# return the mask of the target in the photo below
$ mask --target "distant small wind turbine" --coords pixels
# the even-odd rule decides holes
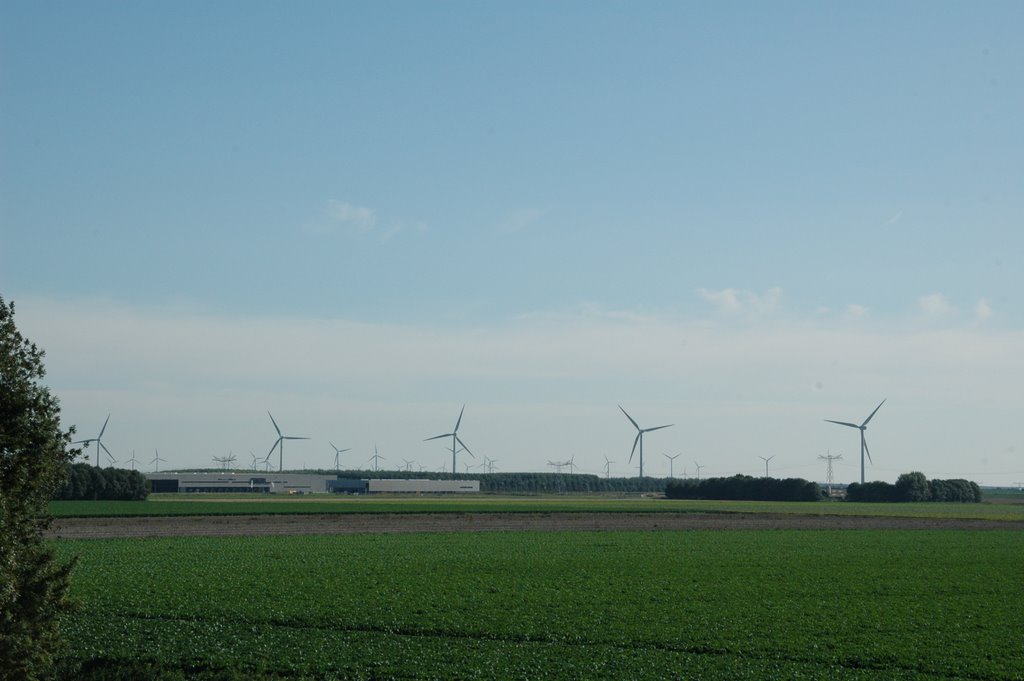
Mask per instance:
[[[464,413],[465,405],[463,405],[453,432],[427,438],[423,441],[427,441],[450,437],[452,438],[452,443],[450,451],[452,452],[452,473],[456,475],[456,455],[460,450],[456,447],[461,446],[463,450],[470,454],[474,458],[476,457],[461,440],[457,434],[458,429],[461,423],[461,419]]]
[[[284,436],[269,411],[267,412],[277,433],[278,437],[268,454],[268,458],[273,452],[275,448],[279,448],[279,472],[283,471],[283,440],[308,440],[308,437]]]
[[[663,457],[664,455],[670,462],[670,478],[674,478],[674,460],[682,455],[680,454],[672,456],[663,453]]]
[[[605,455],[604,457],[606,461],[605,467],[606,479],[610,478],[610,465],[615,462],[608,459],[609,458]]]
[[[149,463],[155,464],[155,472],[159,472],[159,462],[167,462],[160,457],[157,449],[154,449],[155,454],[155,458]]]
[[[629,461],[632,461],[633,455],[636,451],[638,443],[640,448],[639,469],[639,474],[642,479],[643,475],[643,435],[648,432],[670,427],[675,424],[669,424],[643,429],[636,422],[619,404],[618,406],[623,413],[636,429],[637,433],[631,453]]]
[[[411,467],[414,462],[416,461],[405,459],[404,458],[402,459],[405,464],[405,466],[404,471],[408,472],[411,471]]]
[[[700,464],[695,461],[695,465],[697,470],[696,477],[697,480],[700,480],[700,477],[701,469],[706,466]]]
[[[350,448],[340,449],[336,447],[333,443],[329,441],[329,443],[334,450],[336,454],[334,464],[336,472],[340,470],[340,454],[347,451],[350,451]]]
[[[131,464],[131,470],[135,471],[135,465],[137,462],[135,450],[132,451],[132,457],[126,461]]]
[[[250,454],[252,458],[251,469],[254,473],[257,469],[257,465],[260,460],[250,449]]]
[[[113,458],[106,446],[102,444],[101,439],[104,433],[110,418],[109,412],[108,415],[103,425],[99,434],[96,438],[90,438],[79,441],[72,442],[71,444],[84,444],[86,448],[94,441],[97,445],[96,450],[96,467],[100,467],[100,448],[104,451],[112,458]]]
[[[864,484],[865,478],[865,470],[864,457],[866,452],[869,461],[873,463],[866,443],[865,432],[867,426],[870,421],[887,399],[883,399],[881,403],[876,407],[862,424],[858,425],[854,423],[836,421],[827,419],[824,421],[836,424],[859,429],[860,430],[861,452],[861,484]]]
[[[375,471],[379,470],[379,460],[386,460],[386,458],[378,454],[377,445],[374,445],[374,456],[369,459],[368,462],[372,461],[374,464],[374,469]]]
[[[769,476],[768,467],[768,462],[774,458],[775,458],[775,455],[766,458],[762,456],[758,456],[765,462],[765,477],[767,478],[771,476]]]

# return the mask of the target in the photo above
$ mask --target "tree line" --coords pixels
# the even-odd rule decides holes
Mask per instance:
[[[928,480],[922,472],[915,472],[900,474],[895,484],[879,481],[864,483],[852,483],[847,488],[847,500],[866,502],[945,502],[978,503],[982,501],[982,491],[976,483],[963,479],[940,479]]]
[[[340,478],[367,479],[419,479],[442,480],[479,480],[481,492],[508,494],[613,493],[662,493],[672,479],[646,477],[642,478],[606,477],[590,474],[572,474],[552,472],[512,472],[502,473],[458,474],[424,471],[416,472],[412,471],[362,470],[337,471],[330,470],[308,471],[303,472],[331,475],[337,474]]]
[[[799,478],[776,479],[763,477],[757,478],[744,475],[735,475],[730,477],[717,477],[700,480],[688,479],[670,481],[665,490],[665,497],[672,499],[702,499],[764,501],[817,501],[823,498],[823,492],[818,484]]]
[[[56,493],[55,500],[144,500],[149,496],[145,477],[138,471],[115,468],[101,468],[84,463],[75,463],[67,466],[66,484]]]

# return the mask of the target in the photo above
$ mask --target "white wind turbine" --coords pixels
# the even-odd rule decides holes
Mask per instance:
[[[267,412],[278,435],[278,438],[268,453],[268,460],[275,448],[279,448],[279,472],[283,471],[283,440],[308,440],[308,437],[288,436],[284,436],[269,411]]]
[[[827,419],[824,421],[836,424],[859,429],[860,433],[861,451],[861,484],[865,483],[865,470],[864,457],[867,453],[868,460],[871,461],[870,453],[866,444],[865,431],[868,424],[873,417],[884,403],[887,399],[883,399],[882,401],[860,425],[853,423],[836,421]]]
[[[93,442],[97,444],[96,451],[96,467],[100,467],[100,449],[107,453],[108,457],[113,458],[106,446],[102,443],[101,439],[110,418],[109,412],[108,415],[103,425],[99,434],[96,438],[90,438],[79,441],[72,442],[71,444],[84,444],[86,448]]]
[[[606,479],[610,478],[610,465],[615,462],[608,459],[609,458],[605,455],[604,457],[606,461],[605,467]]]
[[[637,435],[634,442],[629,461],[631,462],[633,455],[636,451],[638,443],[640,449],[639,468],[639,472],[641,479],[643,476],[643,435],[648,432],[670,427],[675,424],[669,424],[643,429],[636,422],[619,404],[620,409],[630,422],[633,424],[637,431]]]
[[[160,457],[157,449],[154,449],[155,454],[155,458],[149,463],[155,464],[155,472],[159,472],[159,462],[167,462]]]
[[[329,441],[329,443],[334,450],[336,454],[334,464],[337,473],[340,469],[340,454],[344,452],[350,451],[350,448],[338,449],[333,443]]]
[[[774,458],[775,458],[775,455],[766,458],[765,457],[761,456],[758,457],[763,460],[765,463],[765,477],[767,478],[769,477],[768,466],[768,462]]]
[[[454,476],[457,472],[456,467],[456,455],[459,451],[458,446],[475,458],[475,456],[461,440],[457,434],[458,429],[461,423],[461,419],[464,413],[465,405],[462,406],[456,425],[452,432],[431,437],[424,440],[427,441],[444,438],[451,437],[452,441],[451,449],[452,455],[452,472]]]
[[[677,454],[673,456],[668,455],[663,453],[663,454],[670,462],[670,478],[674,478],[674,460],[682,454]]]

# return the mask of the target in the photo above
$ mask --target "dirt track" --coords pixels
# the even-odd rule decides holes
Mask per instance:
[[[248,536],[383,533],[528,531],[649,531],[672,530],[875,529],[1024,530],[1024,523],[975,520],[773,514],[625,513],[437,513],[433,514],[341,514],[86,518],[55,519],[49,537],[67,539],[188,536]]]

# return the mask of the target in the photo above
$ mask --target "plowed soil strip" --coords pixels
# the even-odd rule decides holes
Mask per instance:
[[[384,533],[537,531],[624,531],[705,530],[842,529],[905,530],[909,529],[998,530],[1024,531],[1024,523],[957,519],[798,515],[792,514],[688,513],[425,513],[417,514],[240,515],[234,516],[65,518],[55,520],[47,536],[68,539],[191,536],[251,536]]]

